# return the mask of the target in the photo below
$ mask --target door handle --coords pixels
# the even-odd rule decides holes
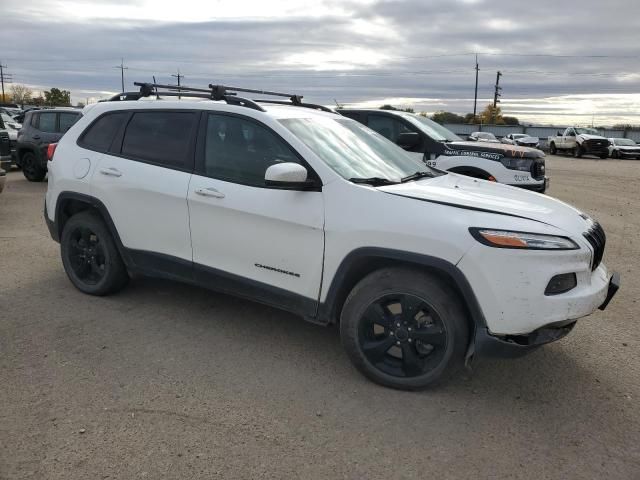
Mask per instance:
[[[220,198],[224,198],[225,194],[219,191],[214,188],[210,187],[211,188],[199,188],[195,189],[195,193],[202,196],[209,197]]]
[[[115,168],[111,167],[110,168],[106,168],[100,169],[100,173],[104,175],[116,177],[118,177],[122,176],[122,172]]]
[[[35,135],[31,138],[38,140],[41,138],[39,135]]]

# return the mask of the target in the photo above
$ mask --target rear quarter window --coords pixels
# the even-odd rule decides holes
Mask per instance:
[[[121,126],[126,120],[129,114],[125,112],[106,113],[92,123],[84,132],[80,138],[79,145],[85,148],[101,152],[107,152],[113,141]]]

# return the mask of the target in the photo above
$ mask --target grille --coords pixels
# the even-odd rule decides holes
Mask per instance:
[[[606,240],[606,236],[604,231],[600,224],[597,221],[588,231],[583,234],[593,248],[594,253],[593,255],[592,270],[594,270],[598,267],[602,260],[604,252]]]
[[[607,147],[608,147],[609,143],[607,140],[595,140],[591,139],[593,140],[587,140],[586,143],[590,148],[594,148],[603,149]]]

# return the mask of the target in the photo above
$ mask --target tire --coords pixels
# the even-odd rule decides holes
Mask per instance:
[[[614,159],[618,159],[620,158],[620,154],[619,154],[618,150],[613,150],[611,157]]]
[[[406,390],[424,389],[453,375],[463,364],[469,337],[468,322],[460,300],[452,289],[435,276],[410,269],[390,268],[373,272],[358,283],[353,289],[346,300],[341,314],[340,329],[342,344],[356,368],[372,381],[391,388]]]
[[[550,152],[552,155],[556,155],[557,153],[557,149],[555,143],[552,142],[550,145]]]
[[[583,154],[583,152],[582,147],[578,144],[576,144],[576,146],[573,150],[574,157],[577,158],[581,158]]]
[[[604,153],[600,155],[599,158],[602,159],[607,159],[608,157],[608,153]]]
[[[35,154],[31,152],[27,152],[22,155],[21,165],[23,173],[26,179],[32,182],[39,182],[43,181],[46,175],[47,170],[39,165],[37,160]]]
[[[61,254],[65,272],[74,286],[83,292],[92,295],[101,296],[117,292],[128,283],[129,276],[113,239],[102,219],[95,213],[84,211],[76,214],[69,219],[64,226],[61,238]]]

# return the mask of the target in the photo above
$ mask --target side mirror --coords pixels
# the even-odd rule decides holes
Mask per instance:
[[[276,164],[268,167],[265,173],[265,182],[266,186],[284,189],[290,189],[294,190],[309,189],[316,185],[314,182],[307,179],[308,175],[307,169],[301,165],[293,162],[285,162]]]
[[[420,135],[416,132],[404,132],[399,134],[396,143],[399,146],[404,149],[410,149],[414,147],[419,144],[420,140]]]

